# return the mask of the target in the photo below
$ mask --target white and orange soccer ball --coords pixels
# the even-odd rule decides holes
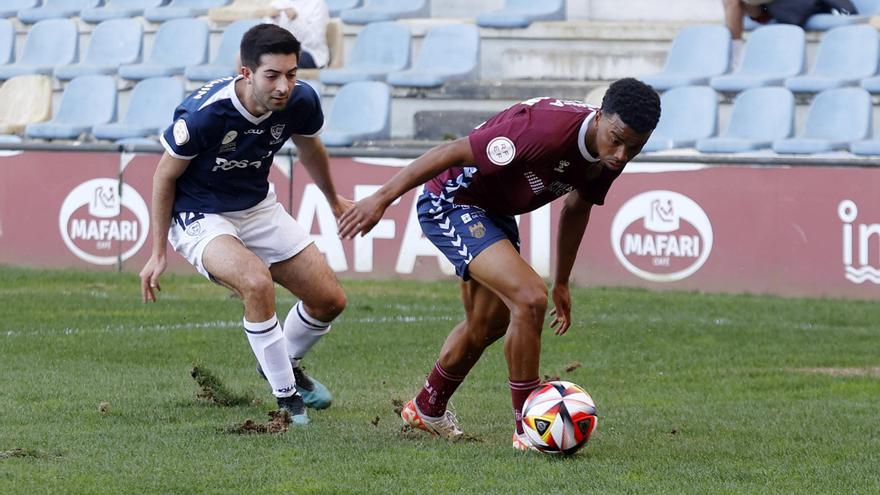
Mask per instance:
[[[581,386],[565,381],[551,381],[541,385],[530,394],[523,406],[522,424],[527,437],[536,450],[546,453],[574,454],[587,443],[597,424],[596,408],[592,398]]]

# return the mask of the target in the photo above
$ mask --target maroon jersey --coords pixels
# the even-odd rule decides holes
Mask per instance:
[[[474,205],[495,213],[515,215],[532,211],[576,189],[583,199],[597,205],[603,204],[608,189],[622,171],[612,171],[599,164],[597,159],[590,155],[585,143],[586,130],[597,109],[580,102],[547,98],[537,98],[514,105],[493,117],[477,128],[468,136],[475,159],[474,167],[452,167],[429,181],[426,186],[430,192],[459,204]]]

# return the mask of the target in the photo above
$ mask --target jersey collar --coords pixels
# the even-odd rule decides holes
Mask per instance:
[[[234,106],[242,116],[256,126],[271,116],[272,111],[269,111],[259,117],[253,116],[245,107],[239,99],[235,90],[235,86],[237,81],[243,78],[243,75],[239,75],[230,82],[229,90],[231,94],[230,98]]]
[[[592,156],[586,146],[585,138],[589,123],[593,119],[597,112],[591,111],[584,119],[580,127],[578,134],[578,144],[579,150],[582,155],[587,161],[594,162],[599,161],[599,158]]]

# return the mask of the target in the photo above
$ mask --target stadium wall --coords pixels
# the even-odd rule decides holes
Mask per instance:
[[[595,208],[572,276],[576,283],[597,286],[627,286],[664,289],[870,299],[880,298],[880,169],[866,162],[843,168],[841,160],[814,160],[806,166],[791,166],[795,159],[775,159],[776,164],[756,166],[715,157],[715,163],[697,162],[698,157],[652,157],[631,163],[610,192],[605,205]],[[153,153],[85,152],[18,150],[0,156],[0,264],[39,267],[75,267],[136,273],[150,256],[149,216],[151,177],[159,155]],[[421,233],[415,214],[415,192],[410,192],[395,203],[370,235],[351,241],[338,240],[334,218],[320,192],[292,156],[277,156],[270,178],[282,203],[310,230],[335,271],[343,278],[450,278],[451,268]],[[333,156],[330,166],[340,194],[359,199],[373,192],[421,150],[379,151],[371,157]],[[561,201],[520,218],[523,256],[544,276],[549,276],[554,265],[556,229]],[[171,271],[193,273],[178,255],[170,255]],[[468,226],[478,236],[479,225]]]

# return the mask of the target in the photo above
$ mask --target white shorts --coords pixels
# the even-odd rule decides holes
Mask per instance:
[[[268,195],[263,201],[246,210],[214,214],[210,213],[178,213],[179,220],[173,220],[169,232],[169,240],[175,251],[179,253],[203,275],[213,281],[202,261],[202,255],[205,248],[211,240],[220,235],[230,235],[238,239],[268,266],[295,256],[313,242],[308,234],[284,209],[276,200],[274,188],[270,188]]]

